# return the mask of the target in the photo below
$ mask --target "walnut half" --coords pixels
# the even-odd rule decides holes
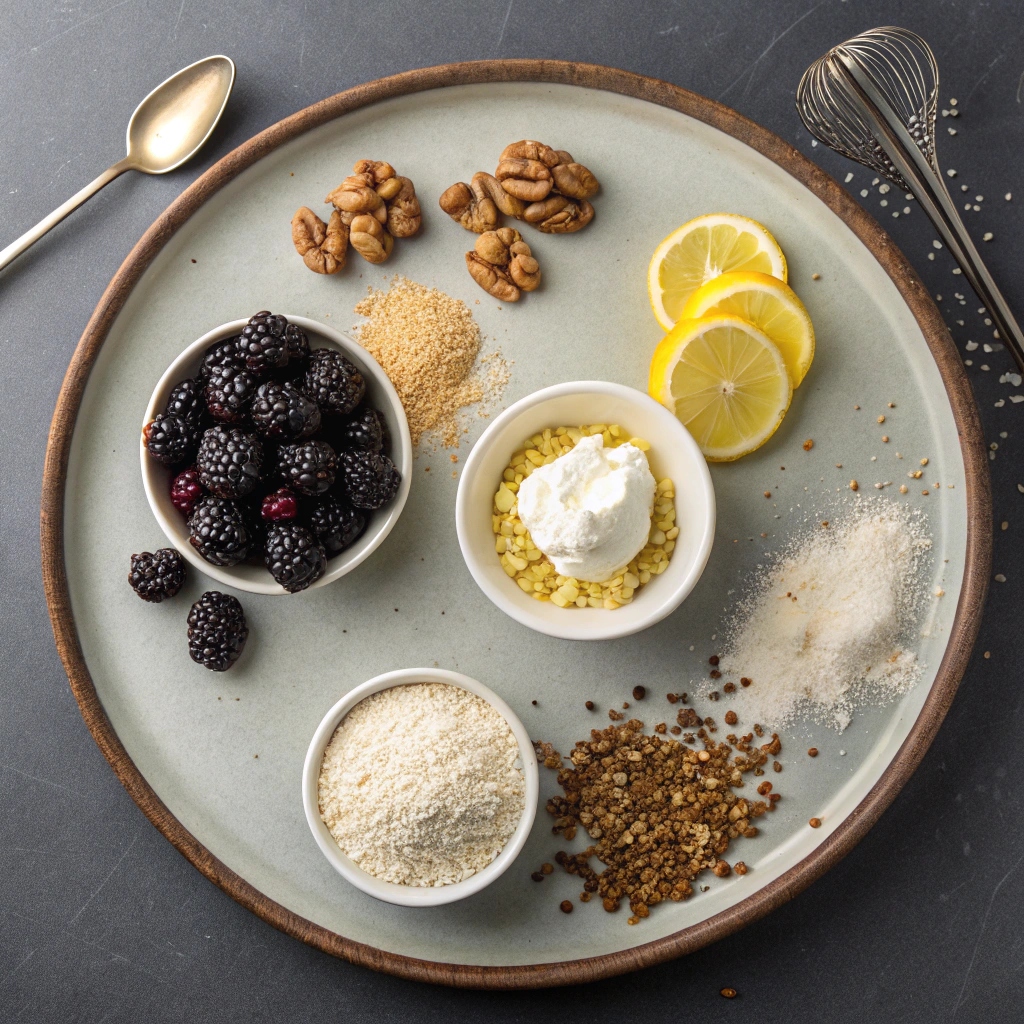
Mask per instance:
[[[522,238],[519,232],[511,228],[501,228],[482,233],[477,240],[474,250],[466,253],[465,257],[469,273],[482,288],[494,297],[503,301],[512,302],[518,301],[523,291],[533,291],[539,286],[541,276],[538,262],[533,256],[529,246]]]
[[[563,195],[553,195],[542,201],[530,204],[526,209],[524,219],[545,233],[570,233],[583,229],[594,217],[594,207],[584,199],[578,202]]]
[[[321,274],[332,274],[342,269],[346,262],[349,237],[349,228],[343,223],[340,213],[336,210],[332,213],[329,223],[325,224],[313,211],[306,207],[301,207],[294,216],[291,223],[293,244],[309,269]]]

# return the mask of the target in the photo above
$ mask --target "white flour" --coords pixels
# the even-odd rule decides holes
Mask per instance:
[[[737,685],[733,706],[744,729],[756,722],[776,729],[800,715],[807,715],[843,731],[850,722],[855,708],[862,703],[884,704],[908,690],[920,678],[921,666],[907,644],[913,640],[924,593],[922,564],[931,545],[919,517],[901,503],[866,500],[828,525],[793,543],[788,551],[756,581],[753,592],[742,601],[729,628],[719,668],[724,679]],[[703,682],[701,693],[721,688],[721,683]],[[748,688],[739,684],[742,676],[752,680]]]
[[[343,851],[365,871],[388,882],[418,886],[445,885],[468,878],[493,860],[513,834],[523,812],[525,786],[518,743],[508,724],[490,704],[474,694],[445,683],[399,685],[365,698],[348,713],[326,747],[319,780],[320,815]]]

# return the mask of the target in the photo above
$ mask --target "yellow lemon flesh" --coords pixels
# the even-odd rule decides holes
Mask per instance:
[[[782,354],[794,388],[799,387],[811,364],[815,350],[815,336],[811,320],[804,305],[788,285],[770,275],[753,272],[735,272],[720,275],[707,282],[691,295],[684,308],[680,319],[695,319],[716,314],[728,314],[738,316],[752,324],[769,337]]]
[[[682,316],[687,301],[698,288],[720,274],[741,271],[751,271],[772,275],[785,283],[787,279],[787,266],[782,250],[767,229],[755,221],[739,215],[719,213],[700,216],[684,224],[661,242],[651,260],[648,276],[649,295],[654,314],[663,328],[668,332]]]
[[[764,332],[739,317],[721,314],[694,320],[681,320],[656,348],[650,368],[649,394],[676,414],[697,442],[706,458],[714,462],[732,461],[760,447],[775,433],[789,406],[793,394],[789,374],[779,349]]]

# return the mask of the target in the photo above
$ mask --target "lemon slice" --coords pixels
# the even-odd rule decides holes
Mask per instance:
[[[781,249],[770,233],[756,221],[739,215],[719,213],[700,216],[684,224],[660,243],[651,260],[648,278],[649,296],[656,318],[667,332],[681,318],[686,301],[702,284],[723,273],[748,270],[772,275],[785,283],[787,279],[787,264]]]
[[[655,349],[650,369],[649,394],[675,413],[691,433],[709,462],[733,461],[763,445],[777,429],[791,402],[792,390],[789,374],[779,349],[761,330],[739,317],[719,314],[696,320],[681,320]]]
[[[691,295],[682,312],[680,319],[695,319],[718,313],[739,316],[765,333],[779,349],[786,364],[794,388],[799,386],[811,365],[815,349],[815,336],[811,320],[804,305],[790,287],[778,279],[766,274],[744,271],[723,274],[707,282]]]

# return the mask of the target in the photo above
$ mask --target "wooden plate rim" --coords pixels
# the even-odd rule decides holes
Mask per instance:
[[[41,538],[43,583],[56,644],[84,719],[97,744],[134,801],[183,856],[235,900],[278,929],[328,953],[371,968],[415,980],[469,988],[532,988],[586,982],[670,960],[732,933],[793,898],[847,854],[888,807],[921,760],[951,705],[978,633],[991,566],[991,501],[988,468],[979,417],[964,368],[940,313],[913,268],[880,226],[826,173],[777,136],[724,105],[664,81],[605,66],[550,60],[487,60],[417,69],[357,86],[312,105],[275,124],[235,149],[202,175],[169,206],[133,248],[100,299],[75,350],[60,391],[48,438],[41,501]],[[570,84],[634,97],[682,112],[736,138],[782,167],[841,217],[881,264],[914,314],[938,366],[957,426],[965,465],[968,526],[964,582],[948,644],[933,685],[913,728],[883,775],[856,808],[821,845],[783,875],[729,909],[671,935],[625,950],[585,959],[520,966],[472,966],[429,961],[387,952],[339,935],[292,912],[266,896],[210,853],[169,811],[135,765],[108,720],[83,657],[70,604],[63,549],[65,481],[76,418],[89,373],[112,324],[141,275],[177,229],[215,192],[269,152],[307,131],[354,110],[385,99],[453,85],[511,82]]]

